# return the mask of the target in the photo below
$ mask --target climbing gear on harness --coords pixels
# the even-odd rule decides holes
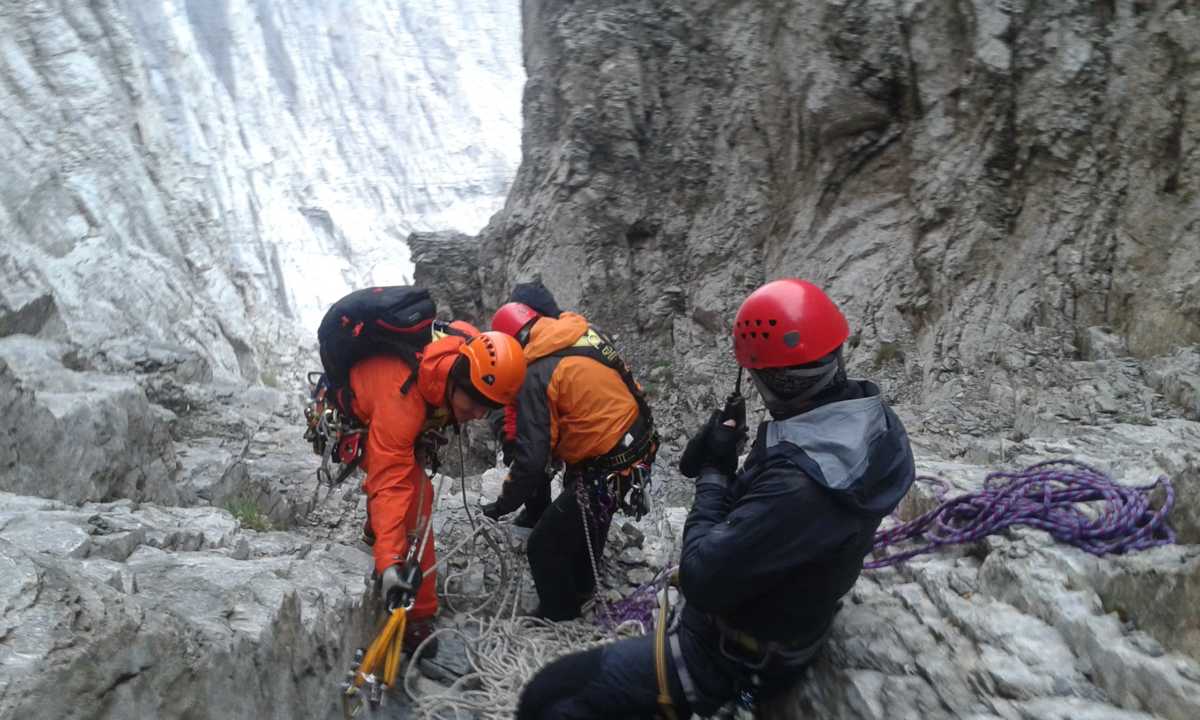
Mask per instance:
[[[828,296],[813,284],[803,280],[788,278],[767,283],[751,293],[741,305],[735,318],[733,333],[735,355],[739,364],[748,369],[786,367],[812,363],[831,353],[849,337],[849,326],[844,316]]]
[[[651,469],[658,449],[659,437],[652,429],[652,423],[639,416],[624,436],[620,444],[606,454],[567,468],[567,473],[587,479],[591,484],[594,494],[604,496],[606,504],[638,519],[650,511],[650,499]]]
[[[310,371],[308,378],[310,389],[310,397],[305,407],[306,428],[304,439],[311,444],[314,453],[322,458],[321,466],[317,471],[318,485],[339,486],[361,463],[365,449],[366,427],[362,425],[351,415],[344,415],[333,402],[329,393],[331,388],[324,374]],[[335,476],[332,470],[332,466],[338,464],[342,466]]]
[[[526,304],[518,302],[510,302],[503,305],[496,311],[491,320],[491,329],[516,338],[522,329],[526,327],[530,322],[539,318],[541,314]]]
[[[460,354],[466,358],[468,363],[465,371],[459,370],[463,366],[457,365],[451,375],[460,386],[483,404],[493,408],[499,408],[512,403],[524,380],[526,369],[526,362],[522,349],[513,337],[494,331],[488,331],[470,339],[459,348]]]
[[[626,515],[631,515],[637,520],[650,513],[652,509],[650,490],[651,476],[651,467],[642,461],[630,468],[629,475],[628,490],[625,495],[618,495],[619,501],[619,507]]]

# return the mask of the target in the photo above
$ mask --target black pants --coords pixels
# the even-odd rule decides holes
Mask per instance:
[[[584,524],[576,496],[576,486],[571,482],[544,512],[531,533],[527,543],[527,553],[533,578],[539,596],[541,616],[556,622],[579,617],[581,605],[596,591]],[[611,518],[600,518],[594,502],[589,501],[589,519],[587,531],[591,533],[591,542],[597,565],[602,557]]]
[[[645,636],[620,641],[562,657],[543,668],[527,685],[520,696],[517,713],[518,720],[564,720],[644,718],[655,718],[657,711],[657,684],[654,663],[653,637]],[[669,670],[678,718],[688,718],[691,713],[674,672]]]
[[[610,718],[651,718],[656,716],[658,688],[654,657],[654,637],[649,635],[620,641],[563,657],[547,665],[533,677],[522,692],[518,706],[517,720],[580,720]],[[678,719],[684,720],[694,712],[708,717],[738,696],[739,692],[753,687],[757,699],[764,700],[784,691],[793,685],[813,658],[808,657],[799,662],[773,662],[760,669],[752,669],[722,649],[719,633],[711,619],[688,608],[676,633],[692,691],[691,700],[684,692],[670,638],[666,650],[668,687]]]

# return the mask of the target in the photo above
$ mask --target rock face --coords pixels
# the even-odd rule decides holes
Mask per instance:
[[[111,0],[83,5],[53,0],[17,0],[0,9],[0,163],[7,169],[0,187],[0,335],[25,333],[94,346],[117,338],[182,346],[201,353],[217,373],[257,379],[264,365],[281,366],[275,354],[296,346],[294,321],[300,320],[306,342],[325,308],[353,285],[403,282],[412,272],[401,239],[412,229],[453,227],[474,232],[500,203],[516,164],[520,85],[518,13],[509,3],[412,2],[400,0],[345,4],[245,0],[148,2],[141,0]]]
[[[486,331],[491,313],[483,305],[480,293],[480,274],[477,239],[460,233],[450,232],[412,233],[407,241],[415,266],[414,283],[430,290],[443,318],[465,320]]]
[[[515,282],[540,276],[567,308],[579,308],[613,334],[647,386],[664,427],[663,476],[673,486],[670,459],[690,427],[733,386],[729,325],[745,292],[768,279],[798,274],[822,285],[846,311],[853,329],[847,353],[853,374],[878,378],[910,429],[922,467],[976,480],[954,484],[959,491],[974,489],[987,470],[1068,455],[1092,463],[1125,483],[1146,484],[1162,473],[1174,481],[1178,501],[1172,519],[1182,545],[1128,557],[1096,559],[1025,530],[863,577],[839,619],[830,651],[796,691],[769,707],[766,717],[1189,718],[1197,716],[1197,493],[1200,253],[1194,234],[1200,215],[1200,116],[1187,94],[1200,80],[1200,17],[1194,8],[1140,3],[834,2],[689,2],[634,0],[601,4],[523,2],[526,86],[522,165],[504,208],[480,235],[480,272],[454,281],[466,293],[477,277],[482,292],[455,303],[495,309]],[[937,504],[917,491],[908,512]]]
[[[855,330],[849,358],[857,369],[886,368],[903,381],[897,392],[927,400],[948,397],[987,369],[1020,370],[1029,352],[1069,358],[1080,356],[1089,327],[1108,327],[1120,348],[1142,359],[1200,341],[1200,245],[1194,242],[1200,180],[1193,161],[1200,150],[1200,112],[1185,96],[1197,79],[1200,27],[1193,9],[1126,2],[1011,3],[961,2],[808,2],[730,3],[633,0],[599,6],[528,1],[523,4],[527,72],[523,163],[505,208],[481,235],[485,306],[501,301],[512,282],[539,273],[567,307],[582,307],[601,325],[624,334],[626,350],[645,367],[670,359],[677,384],[688,401],[707,392],[717,369],[729,367],[727,329],[744,292],[767,279],[797,274],[822,284],[845,309]]]
[[[348,651],[364,591],[363,570],[369,556],[343,545],[308,542],[290,534],[244,532],[227,512],[208,508],[168,509],[129,503],[69,505],[0,493],[0,635],[6,639],[0,649],[0,717],[331,717],[336,710],[334,682]]]
[[[796,698],[772,706],[770,717],[877,718],[1032,718],[1192,718],[1200,709],[1200,665],[1193,657],[1167,651],[1158,638],[1123,621],[1106,599],[1091,588],[1096,575],[1114,571],[1109,563],[1037,538],[1032,541],[999,539],[974,553],[984,557],[936,558],[913,561],[898,571],[870,573],[858,583],[839,619],[839,631],[824,657],[810,670]],[[1176,567],[1169,582],[1194,583],[1200,558],[1194,549],[1170,548],[1139,556],[1116,572],[1144,583],[1135,600],[1142,608],[1155,602],[1155,592],[1145,585],[1162,574],[1162,567]]]
[[[126,498],[171,503],[182,499],[173,477],[176,459],[165,418],[153,409],[144,392],[132,379],[92,372],[77,372],[63,367],[59,345],[14,337],[0,339],[0,396],[4,412],[0,427],[0,490],[56,498],[69,502],[98,501]]]

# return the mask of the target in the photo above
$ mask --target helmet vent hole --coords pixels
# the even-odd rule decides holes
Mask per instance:
[[[754,331],[752,331],[749,333],[751,338],[757,338],[757,333]]]
[[[765,331],[762,334],[762,336],[764,340],[769,339],[769,333]]]
[[[777,322],[777,320],[773,319],[769,319],[771,320],[768,320],[769,325],[772,327],[776,326]]]
[[[755,325],[757,326],[761,326],[762,324],[762,320],[760,319],[756,319],[755,321]]]

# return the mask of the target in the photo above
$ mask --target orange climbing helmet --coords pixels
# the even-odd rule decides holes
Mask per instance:
[[[526,372],[526,361],[520,344],[511,336],[493,330],[474,336],[461,346],[459,351],[467,360],[467,368],[460,380],[467,380],[461,385],[486,404],[496,407],[508,406],[513,402],[524,380]]]

